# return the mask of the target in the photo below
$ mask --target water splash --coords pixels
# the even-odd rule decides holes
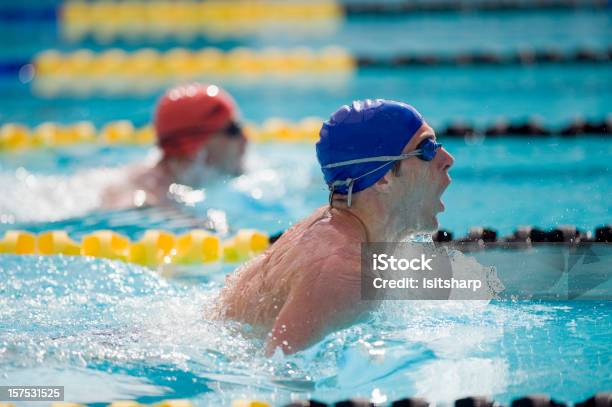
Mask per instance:
[[[330,335],[311,348],[288,357],[265,358],[263,339],[253,334],[247,325],[212,320],[206,314],[217,298],[222,278],[199,280],[167,280],[147,269],[125,263],[91,258],[55,256],[46,257],[2,255],[0,265],[0,384],[31,383],[66,385],[67,398],[75,401],[98,402],[130,397],[148,403],[165,398],[190,398],[198,405],[225,405],[235,398],[261,398],[281,405],[294,397],[312,397],[329,402],[357,395],[391,400],[410,395],[426,396],[442,402],[473,392],[489,394],[505,401],[531,387],[574,400],[591,391],[593,383],[602,388],[609,385],[609,350],[602,335],[602,324],[609,324],[610,305],[543,304],[494,302],[388,301],[367,320]],[[554,379],[543,379],[536,372],[570,378],[583,374],[591,384],[562,389]],[[559,353],[589,344],[590,353],[551,365],[550,358]],[[101,386],[106,392],[86,391]]]

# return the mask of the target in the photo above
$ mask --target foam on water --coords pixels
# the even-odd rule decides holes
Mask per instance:
[[[456,140],[445,140],[445,145],[457,160],[451,171],[453,182],[443,196],[447,210],[439,216],[440,227],[455,232],[456,236],[465,233],[470,226],[483,225],[495,228],[502,234],[511,233],[518,225],[531,224],[545,229],[561,224],[573,224],[584,230],[592,230],[604,222],[611,209],[607,199],[612,186],[608,163],[612,144],[602,143],[600,138],[582,138],[578,147],[573,140],[544,139],[527,143],[519,139],[482,141],[472,146]],[[124,178],[123,165],[144,159],[152,150],[140,148],[91,147],[62,152],[35,152],[13,156],[4,154],[0,160],[0,185],[5,186],[0,197],[0,229],[13,229],[23,222],[56,220],[83,215],[98,206],[100,193],[108,184]],[[231,228],[254,228],[273,233],[280,232],[327,201],[327,192],[311,146],[283,144],[260,144],[251,146],[247,153],[247,169],[244,175],[224,183],[210,184],[194,190],[204,198],[191,207],[177,199],[178,206],[201,219],[209,209],[223,211]],[[544,196],[526,207],[521,199],[507,199],[516,196],[529,197]],[[107,229],[114,219],[109,212]],[[138,223],[146,227],[147,219],[140,219]]]
[[[368,320],[330,335],[311,348],[290,357],[264,358],[263,341],[243,326],[211,320],[205,312],[214,301],[228,269],[187,280],[165,280],[149,270],[137,266],[97,259],[2,255],[0,259],[0,384],[66,384],[69,400],[89,402],[134,398],[147,403],[165,398],[189,397],[201,405],[228,404],[231,399],[257,397],[282,404],[293,397],[313,397],[329,402],[361,394],[381,402],[415,394],[442,402],[470,394],[489,394],[504,402],[529,392],[548,392],[568,401],[576,401],[598,390],[612,387],[612,354],[608,346],[612,330],[610,303],[445,302],[389,301]],[[327,199],[318,168],[305,146],[260,146],[250,149],[246,174],[227,183],[203,188],[204,202],[182,208],[198,216],[212,208],[222,210],[232,228],[253,227],[273,232],[283,230]],[[5,160],[0,163],[0,184],[8,186],[0,197],[0,214],[11,214],[16,222],[57,219],[86,213],[96,206],[100,190],[120,176],[121,168],[107,168],[145,157],[142,150],[109,148],[60,158],[48,156],[48,164],[35,153],[24,162]],[[515,161],[505,170],[496,145],[465,146],[456,142],[453,149],[460,158],[454,183],[468,209],[452,210],[462,202],[449,192],[447,215],[460,227],[467,227],[471,215],[481,221],[492,212],[478,205],[478,197],[492,199],[481,179],[496,168],[510,186],[526,187],[507,175],[517,170]],[[558,188],[558,175],[543,181],[547,165],[559,166],[550,149],[568,150],[568,145],[535,144],[524,164],[534,170],[533,156],[538,156],[540,179],[529,183],[541,193],[544,187],[565,197],[567,184]],[[524,218],[508,215],[507,191],[494,176],[490,181],[503,199],[491,204],[513,228]],[[133,214],[106,213],[95,228],[119,228],[123,216],[134,222]],[[139,226],[172,228],[169,216],[138,217]],[[81,234],[93,229],[91,213],[70,226]],[[606,147],[591,154],[592,167],[604,166]],[[464,193],[469,179],[478,179],[478,194]],[[555,203],[537,206],[546,213],[569,206]],[[584,154],[576,155],[575,168],[585,167]],[[524,145],[508,143],[510,152],[523,151]],[[38,229],[57,228],[56,224],[44,223]],[[596,213],[592,203],[583,215]],[[604,192],[610,185],[604,181],[599,188]],[[580,182],[593,177],[585,172]]]
[[[0,224],[7,224],[3,229],[15,228],[9,225],[36,222],[50,222],[73,218],[83,217],[94,210],[100,209],[102,193],[107,187],[125,179],[126,172],[133,165],[153,165],[158,156],[154,149],[127,147],[84,147],[62,152],[52,151],[35,151],[0,157],[0,184],[6,187],[0,197]],[[184,213],[203,220],[210,209],[222,212],[231,219],[230,226],[234,228],[255,228],[275,233],[289,227],[293,220],[302,217],[320,202],[319,196],[325,196],[325,189],[320,180],[319,170],[314,165],[314,154],[305,156],[303,147],[298,146],[291,148],[274,149],[251,147],[246,157],[246,172],[241,176],[233,178],[221,177],[211,173],[212,169],[194,165],[190,180],[195,182],[188,191],[197,194],[197,200],[185,200],[181,194],[168,193],[170,202]],[[108,229],[121,215],[107,212]],[[146,228],[147,219],[142,218],[137,222]],[[305,163],[296,167],[295,162]]]
[[[3,223],[52,221],[82,215],[100,207],[100,191],[118,177],[120,173],[116,170],[98,171],[86,171],[71,177],[67,177],[59,175],[44,175],[32,173],[22,168],[12,173],[0,173],[0,184],[12,187],[4,189],[0,201],[0,214],[6,214]]]
[[[503,400],[524,393],[531,386],[540,391],[552,391],[571,400],[610,385],[610,352],[603,335],[610,335],[610,305],[590,303],[583,305],[518,303],[390,301],[384,304],[370,319],[329,336],[311,348],[290,357],[263,357],[263,340],[253,335],[247,326],[209,319],[206,311],[216,299],[220,282],[190,282],[163,279],[148,269],[123,263],[89,258],[18,256],[3,256],[0,264],[0,384],[32,383],[65,385],[70,400],[90,402],[132,397],[147,402],[170,397],[191,397],[199,404],[224,403],[240,397],[257,397],[280,403],[295,397],[315,397],[329,402],[358,394],[380,400],[417,394],[444,402],[471,393],[496,395]],[[577,346],[589,348],[566,362],[547,359],[564,351],[573,351]],[[559,385],[568,381],[579,381],[571,389]],[[105,392],[92,391],[103,384]]]

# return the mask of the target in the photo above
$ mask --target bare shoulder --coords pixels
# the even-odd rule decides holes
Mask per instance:
[[[354,230],[336,222],[332,218],[327,217],[319,220],[306,231],[302,239],[303,246],[311,260],[310,264],[311,272],[308,276],[319,279],[319,283],[328,283],[359,279],[360,265],[361,241],[358,234]]]
[[[354,219],[334,217],[325,206],[314,211],[312,215],[298,223],[284,233],[268,250],[266,263],[269,267],[262,268],[265,274],[280,269],[283,275],[292,275],[306,284],[310,285],[318,281],[330,281],[340,278],[358,278],[360,268],[361,226],[355,223]]]
[[[114,183],[103,190],[100,197],[101,201],[101,206],[106,209],[115,209],[146,205],[154,205],[159,204],[159,200],[155,194],[143,186],[142,180],[147,178],[148,174],[148,168],[139,164],[134,166],[126,167],[122,174],[123,176]]]
[[[322,216],[318,218],[306,232],[306,240],[315,242],[318,248],[324,253],[328,261],[333,263],[340,259],[347,260],[347,258],[354,259],[359,257],[362,238],[362,226],[353,219],[341,214],[331,214],[326,208],[322,212]]]

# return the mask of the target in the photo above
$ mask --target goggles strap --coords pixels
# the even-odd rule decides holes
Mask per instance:
[[[344,166],[372,162],[379,162],[384,161],[383,164],[355,178],[348,178],[344,180],[337,180],[328,185],[330,191],[329,198],[329,203],[330,207],[333,207],[333,195],[337,186],[347,186],[347,203],[348,207],[351,207],[352,199],[352,192],[355,181],[356,181],[381,169],[391,163],[415,156],[420,156],[426,152],[422,149],[418,149],[408,153],[395,156],[380,156],[363,158],[350,160],[328,164],[321,167],[324,169],[334,168]],[[435,143],[434,148],[434,152],[443,145]]]
[[[347,207],[348,205],[349,209],[351,207],[352,197],[352,192],[354,184],[355,179],[351,179],[348,186]]]
[[[327,164],[321,168],[327,169],[350,165],[372,162],[389,162],[401,160],[414,156],[419,156],[422,152],[421,148],[408,153],[395,156],[380,156],[349,160],[335,163]]]
[[[329,197],[329,204],[330,208],[333,208],[333,196],[335,187],[332,183],[329,187],[329,192],[330,190]]]
[[[330,207],[332,206],[333,198],[333,194],[336,186],[348,186],[347,195],[347,206],[351,208],[352,198],[352,192],[355,181],[356,181],[379,170],[388,165],[398,160],[394,158],[394,160],[386,162],[370,171],[355,178],[348,178],[344,180],[337,180],[329,185],[330,193],[329,197]]]

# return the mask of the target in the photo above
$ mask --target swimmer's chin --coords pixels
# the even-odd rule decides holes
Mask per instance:
[[[436,214],[441,213],[445,211],[445,207],[444,203],[440,198],[437,203]]]
[[[416,230],[411,231],[411,233],[430,233],[428,234],[434,233],[438,230],[439,224],[436,214],[433,214],[429,220],[425,219],[424,223],[419,226]]]
[[[444,204],[440,199],[437,204],[437,207],[432,217],[431,226],[429,232],[433,233],[434,232],[438,230],[439,224],[437,217],[438,214],[444,212],[445,208]]]
[[[437,231],[439,227],[439,223],[437,218],[435,215],[433,218],[432,224],[430,230],[428,230],[429,233],[433,233]]]

